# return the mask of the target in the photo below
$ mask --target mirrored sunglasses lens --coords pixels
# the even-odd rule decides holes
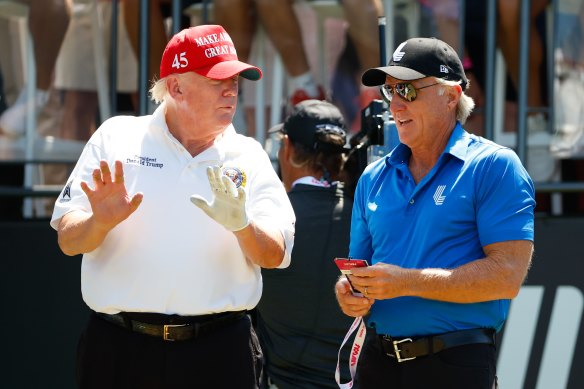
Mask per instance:
[[[384,85],[381,87],[381,91],[384,98],[388,101],[392,101],[393,94],[395,93],[405,100],[411,102],[415,100],[417,96],[417,92],[415,88],[412,84],[408,83],[399,83],[394,86],[390,85]]]
[[[381,91],[383,96],[387,101],[392,101],[393,89],[390,85],[384,85],[381,87]]]
[[[397,84],[395,87],[396,93],[398,94],[404,99],[409,102],[411,102],[415,99],[417,95],[416,90],[410,83],[403,83],[401,84]]]

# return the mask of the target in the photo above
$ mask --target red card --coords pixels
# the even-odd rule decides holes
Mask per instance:
[[[368,265],[367,261],[362,259],[335,258],[335,262],[337,266],[340,270],[342,274],[344,274],[348,281],[352,292],[356,296],[363,297],[363,294],[358,290],[354,288],[349,279],[347,275],[352,274],[352,269],[358,267],[367,267]]]
[[[355,259],[339,258],[335,258],[335,262],[337,266],[340,270],[342,274],[352,274],[351,271],[353,268],[360,267],[367,267],[368,265],[367,261],[362,259]]]

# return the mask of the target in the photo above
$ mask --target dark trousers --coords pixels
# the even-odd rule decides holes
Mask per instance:
[[[93,313],[86,328],[79,341],[77,360],[77,381],[79,389],[122,389],[225,388],[258,388],[262,373],[263,357],[256,335],[251,325],[249,316],[191,340],[173,342],[131,331],[104,320]]]
[[[362,389],[492,389],[496,388],[496,350],[493,345],[483,344],[473,344],[460,346],[447,349],[434,354],[407,361],[400,362],[384,353],[378,335],[369,336],[369,328],[367,338],[358,363],[354,388]]]

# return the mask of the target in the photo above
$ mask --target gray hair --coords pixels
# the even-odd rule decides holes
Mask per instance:
[[[157,80],[153,82],[151,87],[149,91],[151,98],[156,104],[159,104],[165,100],[169,93],[166,85],[166,81],[169,76],[162,78]],[[180,78],[181,74],[175,74],[173,75]]]
[[[466,95],[463,90],[456,109],[456,120],[463,124],[465,123],[475,106],[475,102],[470,96]],[[435,78],[436,82],[437,82],[443,86],[439,88],[438,93],[439,95],[443,95],[448,87],[461,84],[461,81],[454,81],[446,80],[439,78]],[[470,80],[467,83],[467,88],[470,87]]]

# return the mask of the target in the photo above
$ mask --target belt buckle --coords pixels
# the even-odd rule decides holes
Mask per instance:
[[[414,341],[410,338],[404,338],[406,339],[398,340],[393,340],[392,343],[397,361],[401,363],[402,362],[415,359],[417,357],[403,358],[400,356],[401,351],[398,347],[399,344],[405,342],[412,342]]]
[[[177,325],[164,325],[163,328],[163,339],[166,341],[173,341],[177,340],[175,339],[170,336],[171,334],[171,328],[182,327],[184,327],[188,325],[186,324],[179,324]]]

